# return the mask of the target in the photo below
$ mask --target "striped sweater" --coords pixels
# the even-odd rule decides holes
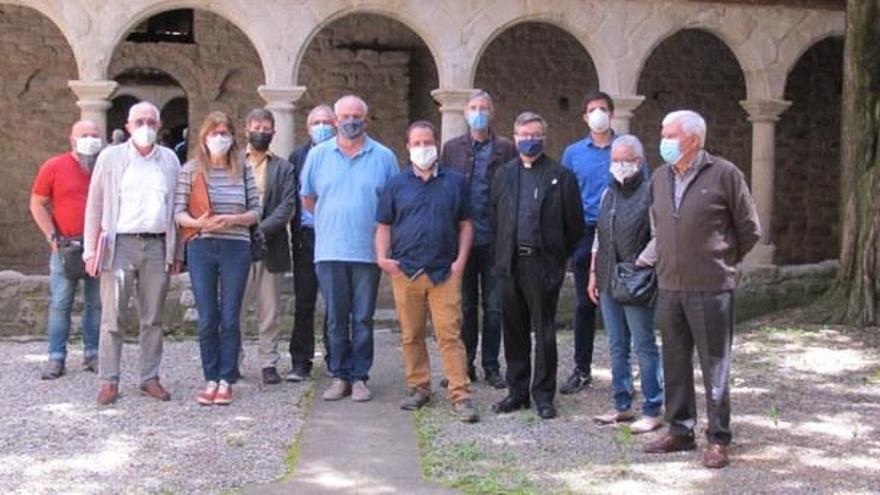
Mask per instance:
[[[212,210],[216,214],[241,214],[251,210],[260,216],[261,212],[261,205],[252,167],[247,165],[243,173],[236,173],[235,177],[230,176],[231,171],[227,169],[207,168],[205,177]],[[183,167],[179,174],[175,197],[175,215],[187,210],[194,174],[197,169],[197,163],[193,160],[189,160]],[[213,238],[250,241],[249,227],[241,226],[232,226],[226,229],[210,232],[199,233],[199,238]]]

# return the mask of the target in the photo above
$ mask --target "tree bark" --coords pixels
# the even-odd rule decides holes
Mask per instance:
[[[836,302],[836,319],[852,325],[865,326],[880,324],[880,202],[880,0],[847,0],[846,33],[844,53],[841,169],[842,217],[843,217],[840,268],[831,300]]]

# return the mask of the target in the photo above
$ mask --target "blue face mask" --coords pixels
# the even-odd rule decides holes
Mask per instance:
[[[311,126],[310,131],[310,135],[314,143],[317,144],[327,140],[334,136],[334,128],[331,124],[322,123],[320,124],[316,124]]]
[[[489,124],[489,113],[482,111],[468,111],[467,114],[467,121],[470,128],[476,130],[484,130],[488,128]]]
[[[660,144],[660,155],[665,162],[671,164],[676,164],[682,157],[679,140],[663,138]]]
[[[522,139],[516,142],[519,153],[528,157],[534,157],[542,154],[544,142],[542,137],[537,139]]]
[[[359,138],[365,132],[365,122],[362,120],[350,119],[352,120],[347,120],[339,124],[338,132],[345,138],[351,140]]]

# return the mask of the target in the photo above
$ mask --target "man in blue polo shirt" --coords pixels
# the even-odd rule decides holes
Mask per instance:
[[[473,230],[470,219],[469,190],[466,177],[454,171],[437,167],[437,137],[435,127],[428,121],[416,121],[407,130],[407,146],[412,167],[393,178],[381,196],[377,214],[376,248],[379,266],[391,277],[395,302],[401,327],[401,341],[409,396],[400,404],[403,410],[416,410],[430,401],[431,377],[425,334],[428,310],[434,327],[445,375],[448,379],[447,396],[462,422],[477,422],[478,416],[470,396],[465,347],[461,339],[461,281],[473,239]]]
[[[614,103],[610,96],[603,92],[592,92],[585,97],[583,105],[584,112],[583,117],[590,131],[587,137],[568,146],[562,155],[562,165],[572,171],[576,176],[580,189],[584,215],[585,233],[578,245],[572,258],[577,303],[574,321],[574,353],[575,369],[559,389],[561,394],[573,394],[589,386],[592,380],[591,371],[595,331],[596,307],[587,294],[588,271],[591,264],[591,247],[593,242],[601,197],[610,181],[610,152],[614,134],[610,124],[614,109]]]
[[[366,385],[373,358],[373,318],[380,275],[374,247],[375,217],[379,194],[398,169],[395,155],[386,147],[365,135],[368,105],[358,96],[348,95],[338,99],[334,106],[336,118],[337,136],[314,147],[308,154],[301,177],[301,194],[303,207],[314,212],[315,232],[315,269],[328,312],[328,334],[330,339],[331,371],[335,378],[323,396],[323,400],[338,400],[350,395],[353,401],[361,402],[371,400],[371,393]]]

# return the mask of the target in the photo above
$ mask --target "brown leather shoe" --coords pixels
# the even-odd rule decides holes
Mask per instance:
[[[667,453],[690,450],[694,450],[696,446],[693,435],[676,435],[666,434],[660,438],[644,445],[643,452],[648,453]]]
[[[116,401],[119,395],[118,390],[118,385],[113,383],[102,383],[100,387],[98,396],[97,397],[97,403],[100,405],[110,405]]]
[[[171,398],[169,393],[163,388],[157,379],[146,381],[140,387],[140,389],[143,394],[161,401],[170,401]]]
[[[703,465],[708,468],[717,469],[723,468],[729,464],[729,461],[727,451],[727,446],[722,444],[710,443],[703,453],[702,460]]]

